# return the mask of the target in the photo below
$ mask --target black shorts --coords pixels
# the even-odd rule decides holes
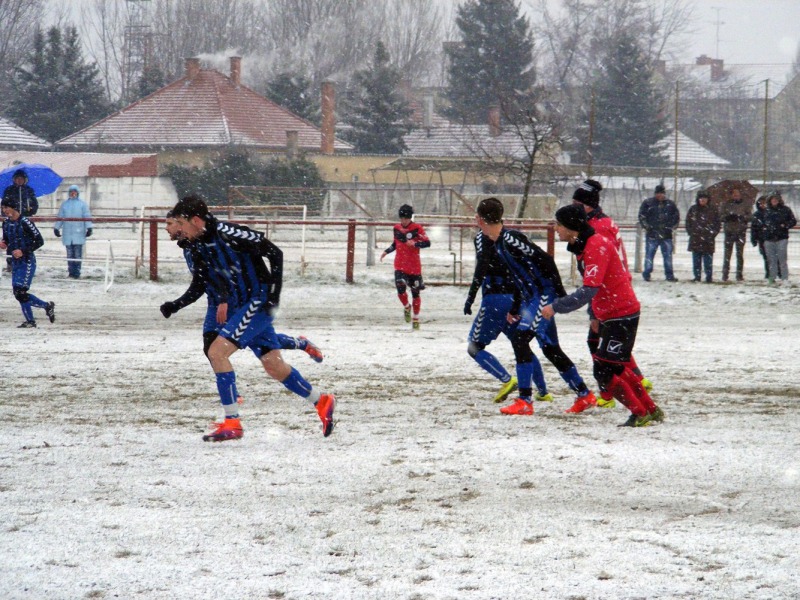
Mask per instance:
[[[420,275],[411,275],[395,269],[395,282],[398,292],[402,293],[407,285],[412,291],[421,291],[425,289],[422,276]]]
[[[612,363],[625,363],[630,362],[637,333],[639,318],[639,313],[627,316],[600,321],[598,347],[594,355],[596,359]]]

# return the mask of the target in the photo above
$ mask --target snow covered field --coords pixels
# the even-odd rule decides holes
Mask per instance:
[[[6,277],[0,281],[0,374],[4,389],[0,444],[0,597],[5,599],[174,598],[630,599],[634,598],[777,599],[800,597],[800,470],[798,446],[800,287],[768,287],[758,280],[734,285],[634,281],[644,308],[636,354],[667,417],[662,425],[641,429],[616,428],[627,416],[623,409],[565,416],[572,398],[549,363],[544,368],[557,402],[537,405],[534,417],[502,417],[491,400],[498,385],[467,356],[465,339],[471,320],[461,313],[466,288],[432,287],[424,292],[422,330],[411,332],[390,284],[391,267],[382,264],[352,287],[341,283],[342,273],[309,281],[287,276],[278,330],[310,337],[326,354],[319,366],[299,351],[285,355],[311,382],[337,393],[337,429],[325,440],[312,409],[265,376],[254,357],[241,351],[234,358],[244,405],[244,440],[212,445],[199,439],[210,421],[220,416],[213,378],[201,350],[202,302],[164,321],[157,306],[183,291],[187,277],[174,276],[169,283],[119,282],[105,295],[99,281],[68,282],[45,273],[34,281],[33,292],[58,304],[54,326],[40,315],[38,330],[16,330],[21,318]],[[582,313],[558,317],[563,345],[588,380],[592,378]],[[511,367],[513,354],[503,338],[492,347]]]

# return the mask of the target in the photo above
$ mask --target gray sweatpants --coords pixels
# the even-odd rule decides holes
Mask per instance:
[[[788,239],[776,241],[764,241],[764,248],[769,267],[769,278],[772,280],[777,279],[778,267],[780,268],[781,279],[788,280],[788,272],[787,255]]]

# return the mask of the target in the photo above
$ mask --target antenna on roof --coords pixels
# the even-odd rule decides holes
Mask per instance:
[[[720,59],[719,45],[720,41],[720,27],[726,23],[720,19],[720,13],[725,7],[711,7],[712,10],[716,11],[716,18],[715,22],[716,34],[715,59]]]
[[[152,4],[151,0],[126,0],[126,5],[128,12],[128,21],[125,27],[123,54],[122,83],[122,100],[129,103],[138,97],[137,85],[145,70],[152,63],[153,37],[150,14]]]

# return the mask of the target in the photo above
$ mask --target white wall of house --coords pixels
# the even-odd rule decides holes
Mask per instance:
[[[93,216],[138,216],[140,207],[165,206],[173,206],[177,201],[177,194],[171,180],[166,177],[121,177],[107,178],[85,177],[69,177],[64,179],[58,190],[54,193],[40,198],[40,215],[56,214],[61,203],[67,198],[69,185],[79,185],[82,199],[88,202]]]

